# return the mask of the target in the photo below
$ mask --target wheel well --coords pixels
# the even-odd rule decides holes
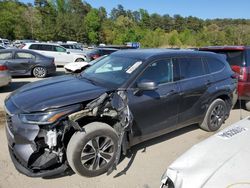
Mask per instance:
[[[225,101],[227,108],[228,115],[227,113],[228,116],[230,111],[230,110],[232,106],[232,102],[230,97],[227,95],[221,95],[216,98],[221,99],[224,101]]]
[[[77,121],[80,126],[83,127],[88,124],[94,122],[100,122],[105,123],[112,127],[113,129],[114,127],[117,122],[117,120],[113,119],[112,118],[107,116],[101,117],[85,116],[87,117],[81,118],[81,119]],[[69,128],[71,129],[67,131],[65,135],[64,141],[63,141],[65,146],[67,147],[69,141],[72,136],[76,131],[75,129],[71,128]]]
[[[75,62],[77,62],[77,60],[81,60],[85,61],[85,59],[83,58],[77,58],[76,57]]]

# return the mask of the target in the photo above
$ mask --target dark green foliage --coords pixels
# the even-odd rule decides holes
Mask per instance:
[[[80,0],[35,0],[34,5],[21,3],[16,0],[0,0],[0,38],[7,38],[12,40],[17,39],[34,39],[42,41],[64,41],[71,40],[91,44],[105,43],[110,44],[123,44],[126,42],[140,42],[143,47],[196,47],[208,45],[246,45],[250,44],[250,20],[246,19],[213,19],[203,20],[196,17],[183,17],[180,15],[171,16],[167,14],[163,15],[155,14],[149,14],[147,10],[141,9],[137,11],[126,10],[121,4],[111,10],[109,15],[103,6],[98,9],[93,8],[87,2]]]

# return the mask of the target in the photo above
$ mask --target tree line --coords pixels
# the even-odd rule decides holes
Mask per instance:
[[[170,15],[149,14],[147,10],[141,9],[136,11],[126,10],[121,4],[114,8],[108,13],[104,7],[94,8],[86,1],[78,0],[35,0],[33,4],[26,4],[22,3],[17,0],[0,0],[0,37],[12,40],[17,39],[33,39],[41,41],[76,41],[88,44],[97,44],[101,43],[112,44],[123,44],[126,42],[140,42],[143,47],[195,47],[211,45],[245,45],[250,44],[250,19],[210,19],[204,20],[193,16],[185,17],[178,15],[170,16]]]

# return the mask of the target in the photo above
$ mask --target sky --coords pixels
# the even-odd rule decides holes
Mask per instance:
[[[250,19],[250,10],[249,12],[250,4],[250,0],[86,0],[92,7],[97,8],[101,6],[105,7],[108,13],[110,13],[111,9],[115,7],[119,4],[123,5],[124,8],[133,10],[146,9],[150,14],[155,13],[162,14],[168,14],[172,16],[175,14],[179,14],[184,17],[189,16],[193,16],[198,17],[203,19],[224,18],[241,18]],[[35,0],[19,0],[25,3],[29,2],[33,3]]]

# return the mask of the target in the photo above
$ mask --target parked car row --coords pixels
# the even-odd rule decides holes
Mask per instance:
[[[92,177],[97,176],[106,172],[110,173],[117,165],[121,155],[126,153],[129,148],[144,141],[176,130],[193,124],[197,124],[206,131],[217,131],[229,115],[235,99],[237,80],[224,56],[209,52],[155,49],[140,50],[121,50],[104,57],[78,75],[67,75],[44,80],[26,85],[12,93],[5,101],[5,107],[7,119],[6,131],[10,156],[17,170],[25,175],[35,177],[45,177],[63,173],[69,166],[76,173],[82,176]]]
[[[82,54],[80,53],[82,52],[70,52],[65,49],[65,48],[58,44],[39,43],[27,43],[23,45],[22,49],[27,49],[38,52],[44,55],[52,57],[55,59],[55,64],[58,66],[62,66],[66,64],[67,63],[75,62],[79,62],[86,61],[86,56]]]

